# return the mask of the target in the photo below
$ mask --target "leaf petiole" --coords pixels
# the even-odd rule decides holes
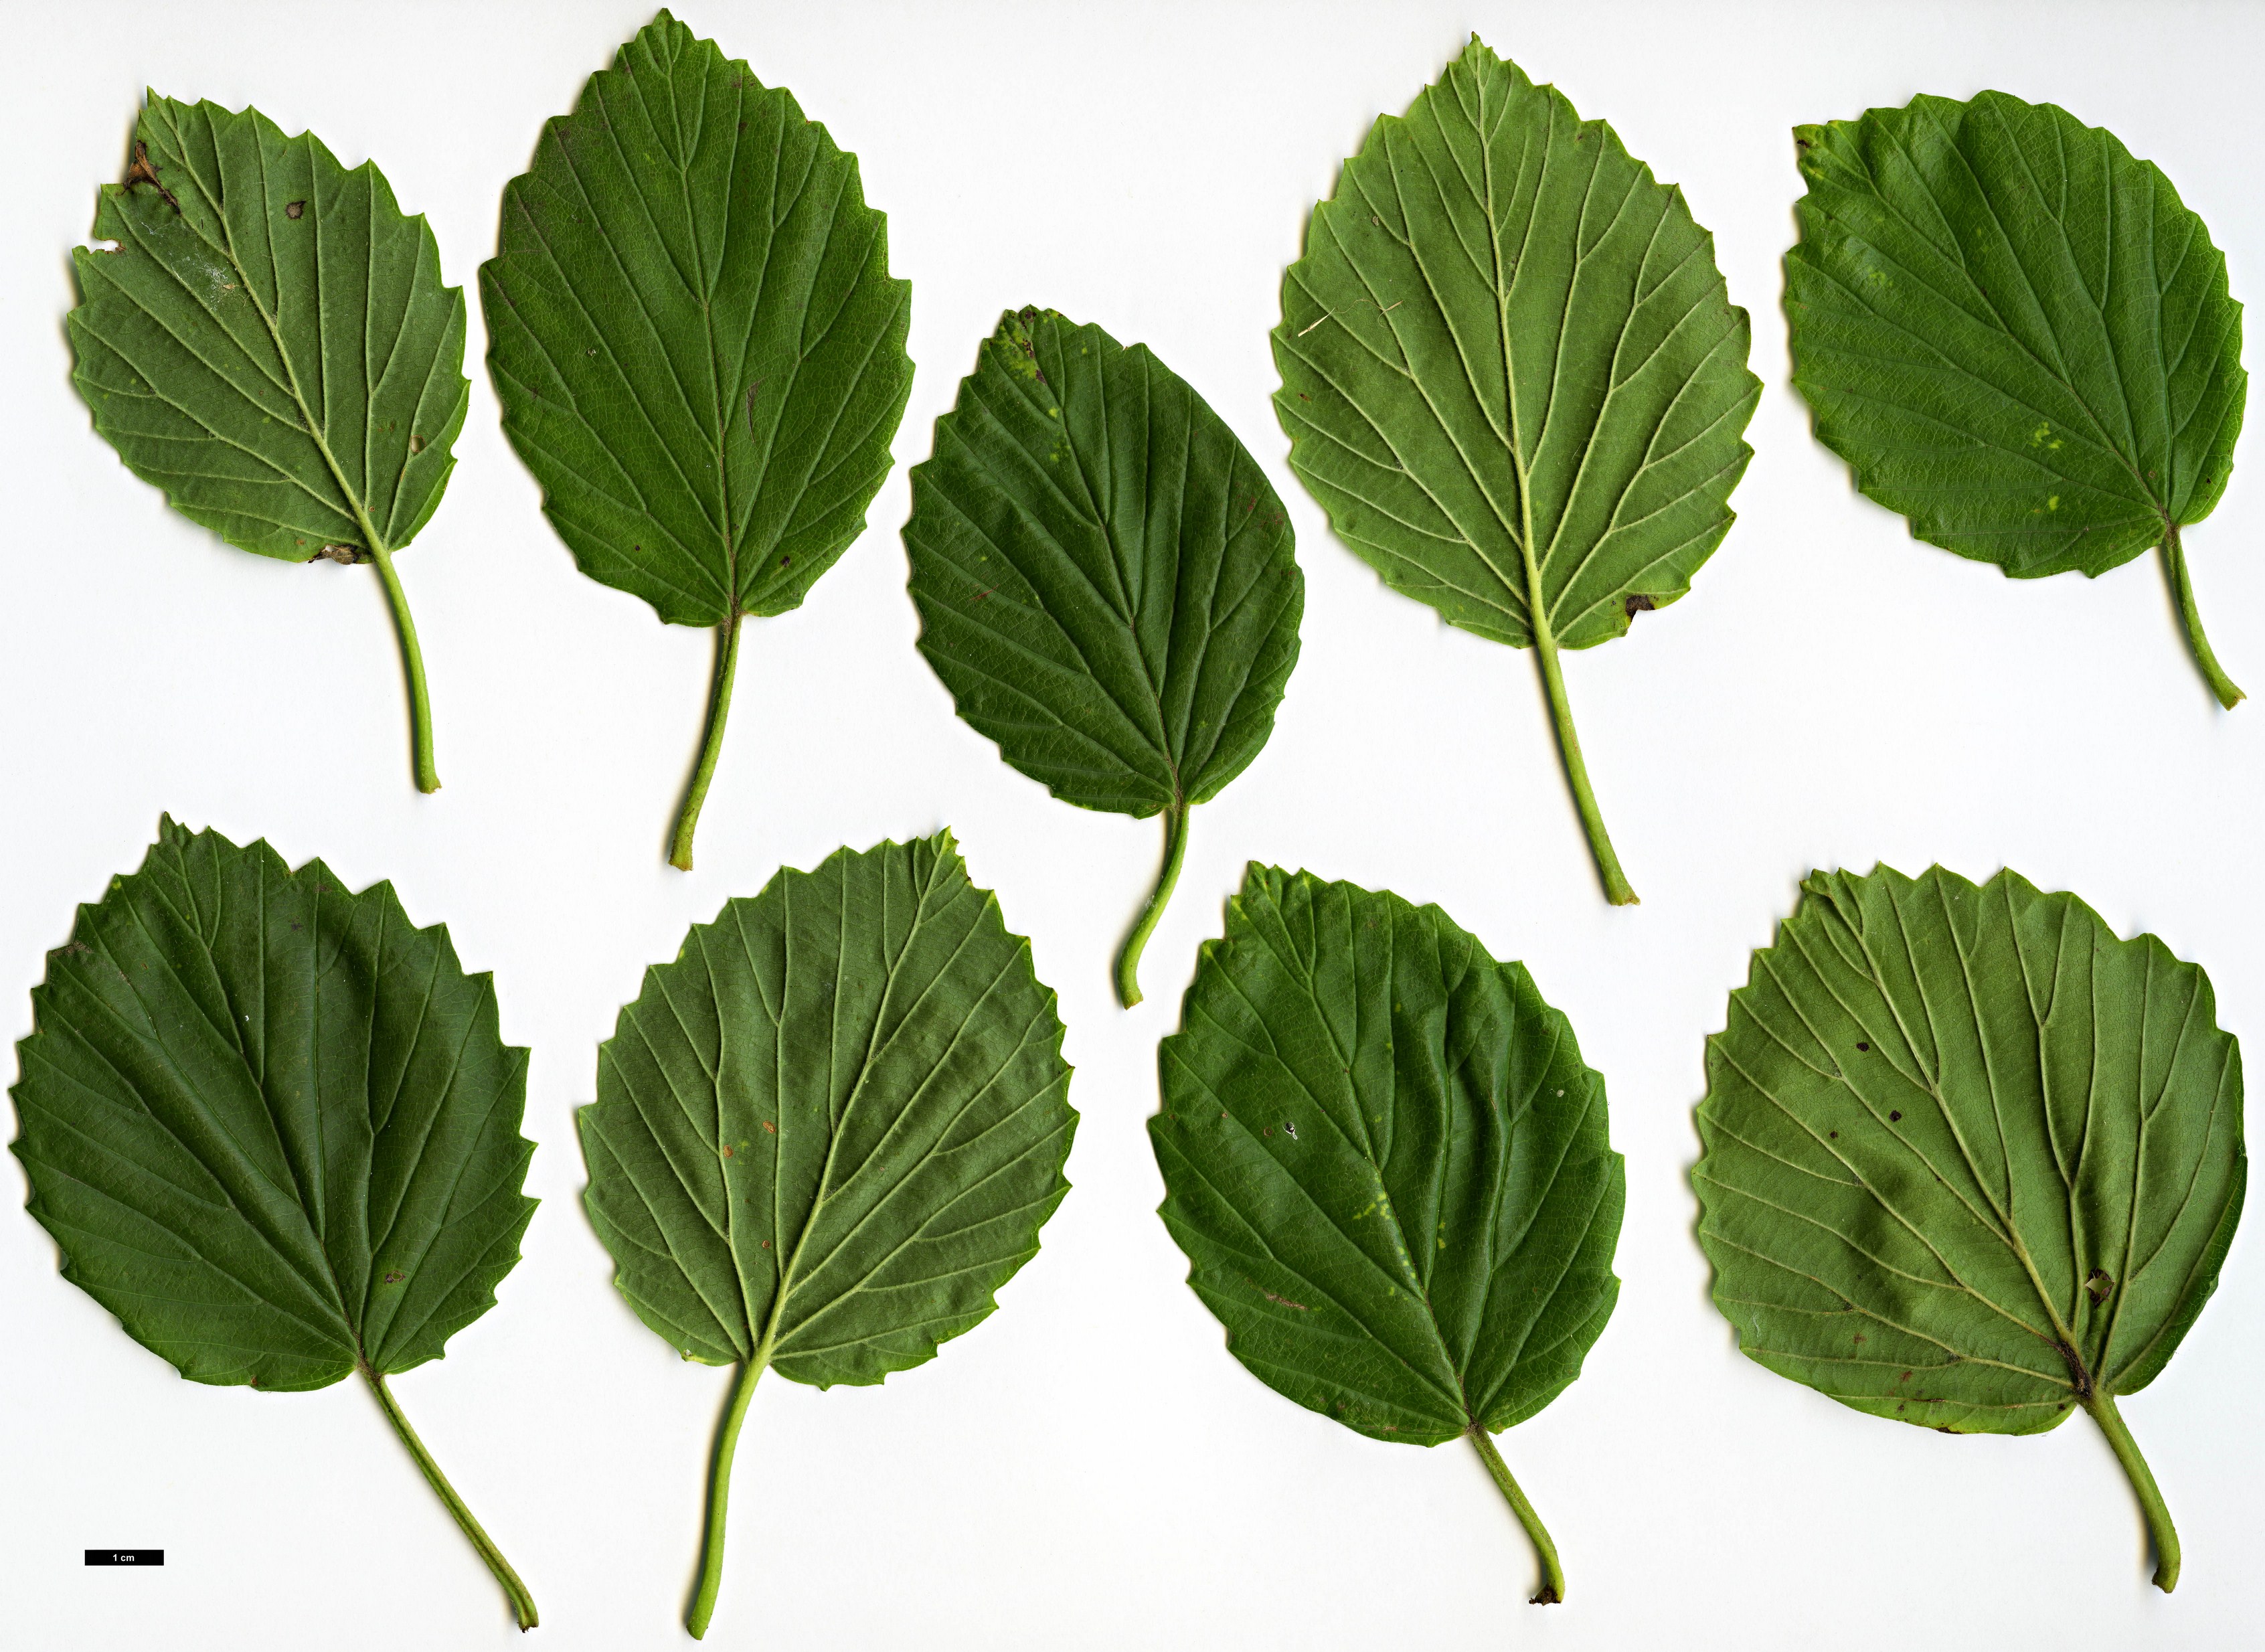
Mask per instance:
[[[383,1377],[364,1363],[359,1367],[387,1417],[427,1481],[503,1588],[511,1603],[518,1626],[522,1632],[538,1627],[537,1611],[529,1591],[441,1471],[391,1395]]]
[[[704,1639],[720,1588],[731,1477],[738,1436],[754,1388],[768,1361],[766,1354],[736,1365],[735,1376],[713,1450],[699,1580],[684,1620],[693,1639]]]
[[[1542,1569],[1541,1585],[1531,1599],[1531,1605],[1560,1604],[1565,1597],[1565,1580],[1555,1546],[1535,1510],[1518,1484],[1482,1424],[1474,1423],[1468,1431],[1480,1457],[1535,1547]]]
[[[2196,600],[2189,570],[2176,523],[2167,523],[2161,546],[2166,569],[2172,584],[2182,626],[2195,658],[2210,688],[2224,709],[2230,710],[2247,696],[2230,680],[2218,661],[2204,632]]]
[[[371,535],[368,548],[370,558],[378,571],[395,623],[401,648],[411,705],[413,771],[418,790],[429,795],[441,787],[436,771],[431,710],[421,649],[404,591],[393,564],[391,553]]]
[[[1185,852],[1188,815],[1192,804],[1176,800],[1162,811],[1165,833],[1163,857],[1158,878],[1149,899],[1125,939],[1115,965],[1115,985],[1121,1007],[1129,1009],[1144,1001],[1138,980],[1138,968],[1145,945],[1156,926],[1176,885]]]
[[[2151,1471],[2109,1394],[2096,1390],[2082,1402],[2102,1431],[2138,1498],[2158,1561],[2153,1583],[2167,1594],[2175,1590],[2182,1557],[2175,1527]]]
[[[1608,901],[1614,906],[1631,906],[1639,902],[1620,866],[1606,831],[1588,775],[1572,717],[1555,642],[1536,603],[1533,629],[1535,649],[1566,774]]]
[[[736,609],[717,632],[716,666],[703,747],[677,821],[669,857],[671,866],[688,871],[693,869],[693,842],[701,811],[719,757],[732,699],[742,615]]]

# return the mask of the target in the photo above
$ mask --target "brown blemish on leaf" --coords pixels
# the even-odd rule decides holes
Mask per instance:
[[[762,1120],[761,1125],[765,1132],[774,1135],[777,1134],[776,1126],[771,1121]]]
[[[397,1284],[401,1282],[406,1277],[405,1273],[398,1270],[390,1270],[384,1275],[384,1284]]]
[[[285,207],[285,215],[288,220],[296,221],[302,217],[305,207],[304,200],[290,201]]]
[[[729,1159],[734,1157],[734,1149],[728,1144],[721,1147],[721,1156]]]
[[[342,544],[326,544],[319,549],[311,559],[328,559],[344,565],[350,565],[365,558],[357,548]]]
[[[413,455],[420,454],[427,445],[424,437],[412,432],[408,443],[409,452]]]
[[[1260,1292],[1273,1303],[1301,1312],[1310,1311],[1307,1306],[1265,1290],[1262,1287]]]
[[[2114,1278],[2104,1270],[2095,1267],[2087,1274],[2084,1289],[2095,1306],[2103,1302],[2115,1288]]]
[[[1626,598],[1624,606],[1627,615],[1631,621],[1637,613],[1655,610],[1656,605],[1654,600],[1649,595],[1639,593],[1631,594]]]
[[[154,188],[178,213],[180,209],[178,201],[161,181],[155,168],[149,164],[146,143],[137,141],[134,147],[133,157],[120,186],[129,189],[138,184],[145,183]]]

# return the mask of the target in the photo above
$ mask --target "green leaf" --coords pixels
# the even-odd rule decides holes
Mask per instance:
[[[863,532],[867,508],[886,474],[914,371],[906,352],[910,284],[889,277],[885,215],[864,205],[857,165],[783,89],[763,87],[745,62],[727,59],[664,11],[586,84],[573,113],[546,123],[531,170],[506,186],[499,253],[479,273],[505,432],[544,491],[544,512],[589,578],[646,600],[666,622],[717,629],[717,666],[703,746],[672,840],[671,863],[689,870],[697,819],[722,745],[743,617],[786,614]]]
[[[2229,295],[2224,256],[2160,171],[2063,110],[1986,91],[1968,104],[1922,95],[1906,107],[1795,131],[1807,193],[1796,207],[1801,239],[1787,256],[1787,305],[1797,384],[1812,409],[1817,438],[1848,462],[1863,493],[1909,519],[1913,535],[2024,579],[2076,570],[2094,577],[2160,545],[2192,649],[2213,691],[2229,710],[2244,696],[2220,669],[2201,627],[2179,529],[2205,518],[2224,492],[2246,401],[2240,306]]]
[[[292,872],[264,841],[246,848],[165,821],[144,863],[79,912],[69,943],[49,954],[46,980],[33,990],[34,1031],[19,1044],[17,1153],[33,1185],[29,1210],[62,1248],[64,1275],[114,1314],[130,1335],[195,1381],[286,1391],[320,1388],[359,1372],[420,1467],[511,1597],[522,1629],[536,1622],[533,1600],[418,1441],[383,1379],[441,1356],[447,1339],[492,1307],[535,1204],[521,1192],[532,1145],[520,1136],[528,1052],[501,1043],[492,978],[463,974],[444,928],[413,928],[388,884],[350,895],[318,860]]]
[[[1029,942],[1005,929],[994,896],[972,884],[949,832],[921,841],[838,852],[812,874],[783,870],[756,898],[730,900],[714,923],[693,927],[675,963],[653,967],[600,1053],[597,1100],[579,1111],[592,1220],[617,1265],[616,1283],[641,1320],[690,1360],[739,1366],[712,1465],[703,1568],[687,1625],[703,1635],[720,1582],[732,1453],[750,1394],[767,1367],[799,1382],[870,1384],[924,1361],[994,1310],[994,1293],[1038,1250],[1039,1229],[1068,1188],[1061,1173],[1075,1124],[1054,996],[1033,974]]]
[[[936,430],[934,455],[912,472],[914,511],[903,531],[922,630],[919,644],[970,724],[997,744],[1006,761],[1073,804],[1165,820],[1165,851],[1158,884],[1121,950],[1115,974],[1121,1003],[1140,1003],[1137,963],[1179,872],[1190,808],[1216,796],[1263,748],[1298,651],[1304,586],[1285,510],[1254,459],[1193,389],[1140,344],[1125,348],[1096,325],[1079,326],[1054,311],[1029,309],[1006,314]]]
[[[1747,314],[1729,303],[1708,233],[1693,222],[1679,189],[1659,185],[1602,121],[1581,122],[1563,94],[1533,84],[1475,40],[1402,118],[1382,117],[1308,226],[1305,255],[1286,272],[1273,352],[1284,383],[1276,398],[1296,470],[1344,540],[1392,586],[1480,637],[1535,651],[1569,779],[1610,900],[1634,903],[1588,782],[1557,655],[1622,636],[1636,614],[1678,600],[1734,520],[1725,503],[1752,454],[1740,438],[1760,390],[1747,366]]]
[[[1555,1547],[1489,1438],[1540,1411],[1577,1377],[1619,1293],[1611,1268],[1625,1198],[1622,1158],[1610,1147],[1604,1079],[1584,1064],[1568,1020],[1542,999],[1523,964],[1498,963],[1436,906],[1254,864],[1227,912],[1225,937],[1205,944],[1177,1031],[1159,1050],[1162,1105],[1149,1131],[1168,1191],[1160,1213],[1191,1263],[1190,1284],[1226,1327],[1230,1351],[1276,1391],[1373,1438],[1433,1445],[1468,1434],[1538,1547],[1545,1573],[1537,1605],[1563,1598]]]
[[[1727,1030],[1710,1039],[1695,1183],[1704,1209],[1699,1234],[1715,1270],[1715,1296],[1751,1357],[1857,1409],[1949,1432],[2036,1433],[2085,1408],[2103,1428],[2145,1507],[2166,1591],[2177,1581],[2180,1549],[2167,1510],[2114,1405],[2159,1373],[2211,1292],[2240,1214],[2246,1176],[2239,1050],[2216,1024],[2209,980],[2151,935],[2122,942],[2074,895],[2043,893],[2008,870],[1978,887],[1938,867],[1912,880],[1883,866],[1868,876],[1818,872],[1730,1003]]]
[[[414,773],[420,790],[437,790],[428,699],[419,640],[392,559],[427,522],[446,487],[468,401],[463,295],[442,284],[436,241],[423,217],[404,217],[374,162],[348,172],[310,132],[290,139],[259,112],[181,103],[149,94],[123,182],[101,189],[93,234],[115,250],[74,249],[81,302],[68,319],[78,385],[100,433],[136,475],[162,490],[176,509],[243,549],[286,561],[373,562],[395,618],[411,698]]]

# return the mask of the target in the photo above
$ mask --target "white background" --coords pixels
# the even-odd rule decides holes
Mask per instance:
[[[545,1646],[681,1645],[706,1452],[727,1373],[685,1365],[627,1312],[578,1204],[595,1044],[682,931],[783,865],[950,825],[1060,991],[1082,1115],[1071,1193],[1000,1313],[885,1386],[822,1393],[767,1380],[754,1398],[714,1644],[765,1648],[2224,1648],[2254,1641],[2265,1482],[2265,1255],[2237,1238],[2222,1287],[2167,1373],[2124,1414],[2148,1453],[2186,1540],[2178,1593],[2149,1587],[2132,1497],[2082,1419],[2036,1438],[1949,1437],[1859,1415],[1737,1354],[1692,1236],[1703,1041],[1810,867],[2013,866],[2046,888],[2073,888],[2122,933],[2151,929],[2213,979],[2237,1035],[2265,1031],[2265,702],[2223,715],[2206,697],[2152,557],[2098,579],[2018,583],[1912,539],[1852,490],[1788,385],[1779,266],[1799,186],[1788,127],[1987,87],[2063,104],[2161,164],[2226,251],[2237,297],[2265,280],[2265,11],[2157,4],[826,5],[701,0],[687,21],[783,84],[858,157],[913,285],[919,368],[871,527],[799,612],[750,627],[732,725],[690,877],[667,870],[663,841],[698,736],[706,636],[576,571],[500,433],[474,302],[470,415],[441,507],[401,559],[424,634],[445,790],[411,790],[395,646],[373,572],[239,554],[172,513],[91,432],[69,382],[68,251],[119,174],[143,84],[313,127],[348,164],[377,157],[451,281],[492,252],[499,195],[543,123],[649,18],[642,4],[13,4],[7,8],[6,211],[0,215],[0,1034],[29,1030],[27,988],[163,811],[382,880],[498,977],[506,1037],[533,1047],[526,1130],[543,1201],[498,1305],[398,1396],[459,1488],[530,1583]],[[1764,384],[1737,522],[1692,594],[1566,669],[1596,786],[1643,906],[1600,900],[1551,744],[1531,656],[1447,630],[1334,542],[1283,461],[1267,333],[1309,208],[1378,113],[1402,111],[1475,30],[1608,120],[1715,235]],[[1617,1266],[1626,1284],[1584,1378],[1501,1444],[1558,1536],[1569,1604],[1530,1609],[1526,1543],[1469,1452],[1367,1441],[1251,1378],[1202,1307],[1153,1213],[1154,1044],[1173,1024],[1196,950],[1250,857],[1437,900],[1499,955],[1528,964],[1607,1078],[1628,1213]],[[960,723],[915,648],[897,535],[907,469],[1001,309],[1026,302],[1144,340],[1197,386],[1267,466],[1294,520],[1308,582],[1302,652],[1271,745],[1197,817],[1181,891],[1147,956],[1150,1002],[1121,1014],[1107,964],[1154,871],[1155,825],[1051,799]],[[499,1593],[357,1386],[267,1395],[184,1382],[63,1282],[0,1171],[0,1645],[61,1648],[496,1648],[514,1643]],[[2265,693],[2265,460],[2189,537],[2200,599],[2221,659]],[[85,1569],[84,1546],[163,1546],[163,1571]]]

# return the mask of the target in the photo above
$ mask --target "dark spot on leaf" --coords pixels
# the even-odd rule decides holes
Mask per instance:
[[[410,452],[412,455],[421,453],[427,444],[422,435],[412,433],[408,444]]]
[[[761,1248],[767,1249],[771,1248],[771,1241],[768,1240],[761,1241]]]
[[[782,554],[778,563],[782,570],[790,567],[791,562],[791,554]]]
[[[1902,1117],[1900,1110],[1891,1110],[1890,1117],[1891,1123],[1899,1122]]]
[[[137,142],[134,147],[133,158],[122,181],[122,186],[128,189],[137,185],[145,183],[154,188],[178,213],[180,209],[178,201],[160,180],[157,170],[149,164],[146,142]]]
[[[305,207],[304,200],[288,202],[284,209],[287,219],[296,221],[302,217]]]
[[[384,1284],[397,1284],[402,1282],[406,1277],[403,1271],[398,1270],[390,1270],[384,1275]]]
[[[1867,1041],[1858,1041],[1855,1047],[1859,1052],[1869,1052],[1870,1046]]]
[[[1839,1132],[1835,1130],[1829,1132],[1830,1139],[1838,1139]]]
[[[1637,613],[1655,610],[1656,604],[1650,596],[1640,593],[1629,594],[1626,599],[1624,606],[1627,615],[1632,620]]]

